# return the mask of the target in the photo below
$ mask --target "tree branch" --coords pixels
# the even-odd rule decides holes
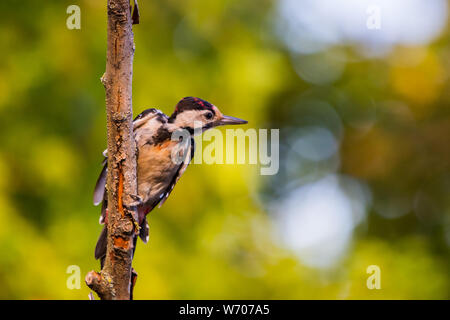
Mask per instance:
[[[101,80],[105,88],[106,96],[107,129],[108,143],[108,173],[107,180],[108,214],[107,225],[108,237],[106,257],[103,268],[100,273],[90,271],[86,277],[86,284],[98,294],[101,299],[132,299],[132,262],[134,245],[133,239],[139,228],[136,223],[138,214],[132,209],[134,201],[132,196],[137,194],[135,144],[132,123],[132,77],[134,48],[130,0],[107,0],[108,25],[107,30],[107,54],[106,71]]]

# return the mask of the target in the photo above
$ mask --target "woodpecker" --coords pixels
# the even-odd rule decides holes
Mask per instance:
[[[189,164],[194,155],[195,148],[194,135],[214,127],[225,125],[247,124],[247,121],[237,118],[223,115],[215,105],[196,97],[186,97],[179,101],[170,117],[158,109],[152,108],[145,110],[136,117],[133,122],[133,131],[136,144],[137,178],[137,184],[138,194],[134,196],[137,200],[138,223],[140,227],[139,236],[145,244],[149,237],[149,229],[146,217],[157,205],[161,206],[166,200]],[[108,221],[107,212],[106,182],[107,170],[107,149],[103,153],[104,158],[103,167],[95,187],[93,199],[94,205],[102,204],[100,223],[105,224],[98,240],[95,250],[95,258],[100,260],[102,265],[106,254],[107,234],[106,225]],[[181,137],[180,133],[187,133],[188,137],[183,139],[174,137]],[[134,242],[135,249],[137,237],[135,235]],[[174,158],[174,154],[179,156]]]

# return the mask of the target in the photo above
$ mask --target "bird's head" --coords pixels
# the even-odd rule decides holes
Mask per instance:
[[[194,97],[185,97],[177,103],[175,110],[169,119],[169,122],[174,124],[177,128],[183,128],[193,132],[193,130],[201,127],[202,131],[215,127],[225,125],[229,125],[246,124],[248,121],[233,117],[224,115],[223,115],[217,107],[207,101]]]

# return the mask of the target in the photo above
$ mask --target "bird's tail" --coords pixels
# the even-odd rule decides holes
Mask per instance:
[[[105,256],[106,258],[107,242],[107,227],[105,224],[101,232],[95,248],[95,259],[100,259],[101,268],[103,268],[104,262]],[[135,251],[137,242],[137,236],[135,235],[133,239],[133,256]],[[148,225],[147,227],[147,229],[146,237],[148,241]]]
[[[104,259],[106,255],[107,243],[107,229],[106,225],[104,225],[97,242],[95,250],[95,259],[100,259],[101,265],[102,268],[103,266]]]

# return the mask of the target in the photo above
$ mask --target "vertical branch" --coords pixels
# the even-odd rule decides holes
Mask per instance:
[[[132,210],[133,200],[132,196],[137,194],[135,146],[132,124],[132,77],[134,48],[130,0],[107,0],[107,7],[108,24],[107,31],[107,54],[106,71],[102,79],[106,93],[107,130],[108,142],[108,171],[107,182],[108,214],[107,225],[108,237],[106,257],[103,268],[99,274],[91,270],[86,277],[86,284],[98,294],[101,299],[130,299],[132,292],[132,278],[133,239],[137,230],[136,223],[136,212]]]

